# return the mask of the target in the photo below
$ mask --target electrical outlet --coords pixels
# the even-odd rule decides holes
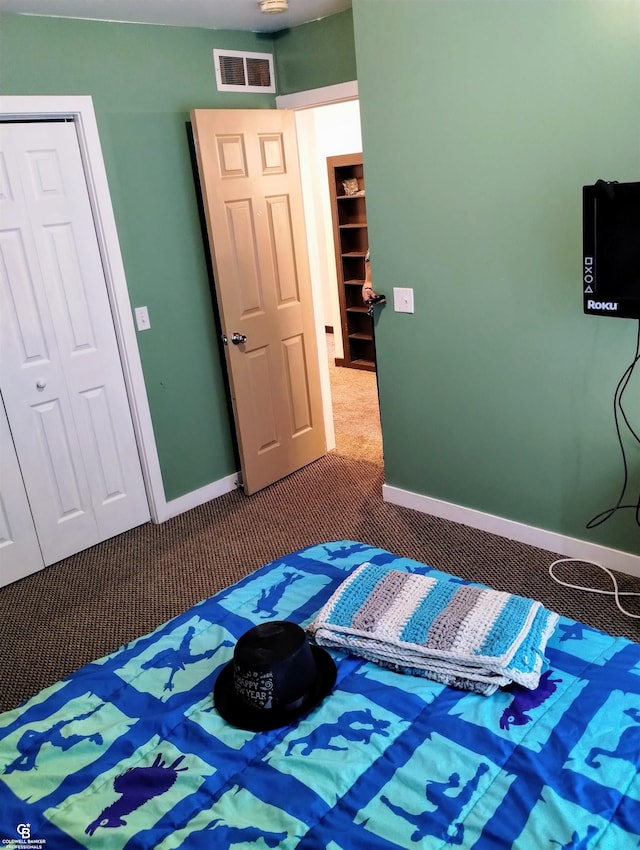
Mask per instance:
[[[394,311],[397,312],[414,313],[414,292],[412,288],[397,288],[393,287],[393,295]]]
[[[148,312],[148,308],[145,306],[135,308],[136,323],[138,331],[149,330],[151,326]]]

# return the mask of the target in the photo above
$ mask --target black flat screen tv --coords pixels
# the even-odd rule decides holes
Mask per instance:
[[[599,180],[594,185],[583,186],[583,296],[584,312],[588,314],[624,318],[640,318],[640,182],[622,183]]]

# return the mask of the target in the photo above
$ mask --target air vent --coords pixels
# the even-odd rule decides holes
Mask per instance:
[[[255,53],[214,49],[213,54],[217,87],[218,91],[275,93],[275,81],[273,67],[273,58],[271,54],[261,53]]]

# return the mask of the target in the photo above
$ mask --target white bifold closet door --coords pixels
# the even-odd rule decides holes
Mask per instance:
[[[0,388],[10,431],[2,436],[3,459],[15,450],[41,553],[41,563],[33,566],[32,555],[24,555],[9,522],[8,502],[18,498],[14,485],[9,491],[2,482],[4,537],[0,542],[0,584],[4,584],[149,520],[149,510],[81,155],[73,122],[2,123],[0,133]]]
[[[4,585],[22,577],[44,566],[38,540],[8,422],[6,416],[4,405],[0,402],[0,585]]]

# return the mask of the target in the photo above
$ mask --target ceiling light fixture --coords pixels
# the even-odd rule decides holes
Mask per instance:
[[[267,14],[275,14],[284,12],[288,10],[288,0],[259,0],[259,4],[261,12]]]

